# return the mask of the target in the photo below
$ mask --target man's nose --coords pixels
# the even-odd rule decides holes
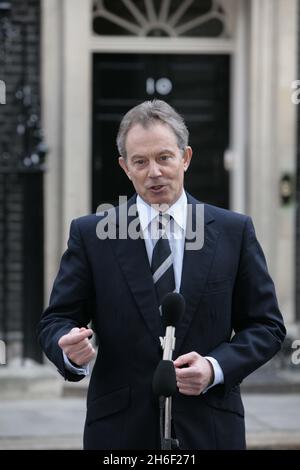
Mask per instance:
[[[154,178],[160,176],[161,176],[161,169],[158,163],[156,162],[150,162],[149,166],[149,170],[148,175],[149,177]]]

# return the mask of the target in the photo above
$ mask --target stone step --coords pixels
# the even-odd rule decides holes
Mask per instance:
[[[242,393],[253,394],[257,393],[262,394],[267,394],[300,393],[300,371],[276,371],[262,368],[252,374],[243,381],[241,388]],[[74,383],[66,381],[63,385],[63,389],[62,393],[64,397],[86,397],[89,380],[85,379],[82,381]]]
[[[277,394],[290,393],[300,393],[300,369],[289,369],[283,370],[271,368],[266,365],[262,367],[247,377],[243,382],[241,386],[242,393],[255,393],[266,394],[273,393]]]
[[[61,436],[57,435],[55,436],[31,436],[19,437],[21,436],[0,438],[0,450],[78,450],[82,449],[82,435],[73,436],[67,436],[65,435]]]
[[[30,361],[23,363],[13,363],[8,366],[2,366],[0,369],[0,400],[25,399],[46,398],[44,399],[59,397],[63,394],[63,382],[58,375],[55,369],[50,365],[39,365]]]

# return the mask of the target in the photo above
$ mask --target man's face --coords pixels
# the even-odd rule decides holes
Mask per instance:
[[[158,122],[146,128],[139,124],[134,125],[129,131],[127,135],[126,143],[127,159],[119,157],[119,163],[133,184],[136,191],[148,204],[167,204],[170,206],[181,196],[183,188],[184,174],[188,167],[192,156],[192,149],[188,146],[184,152],[178,148],[176,136],[168,125]]]

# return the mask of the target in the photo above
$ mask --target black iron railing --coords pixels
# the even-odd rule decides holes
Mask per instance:
[[[43,135],[40,123],[39,58],[39,0],[34,0],[29,3],[22,0],[14,0],[8,1],[0,0],[0,79],[6,83],[6,95],[5,104],[0,105],[0,122],[2,127],[0,131],[0,339],[5,341],[7,348],[7,359],[16,356],[42,361],[42,354],[36,339],[36,325],[43,308],[44,273],[43,256],[43,229],[44,221],[43,198],[43,181],[44,177],[46,148],[43,142]]]

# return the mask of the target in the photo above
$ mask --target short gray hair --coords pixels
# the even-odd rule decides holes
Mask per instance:
[[[176,112],[176,110],[164,101],[155,99],[151,101],[146,101],[138,105],[131,109],[126,113],[121,121],[117,137],[117,144],[119,155],[125,158],[127,157],[126,150],[126,140],[128,132],[134,125],[139,124],[146,128],[158,121],[169,126],[176,136],[179,149],[184,150],[188,144],[189,132],[185,124],[183,117]]]

